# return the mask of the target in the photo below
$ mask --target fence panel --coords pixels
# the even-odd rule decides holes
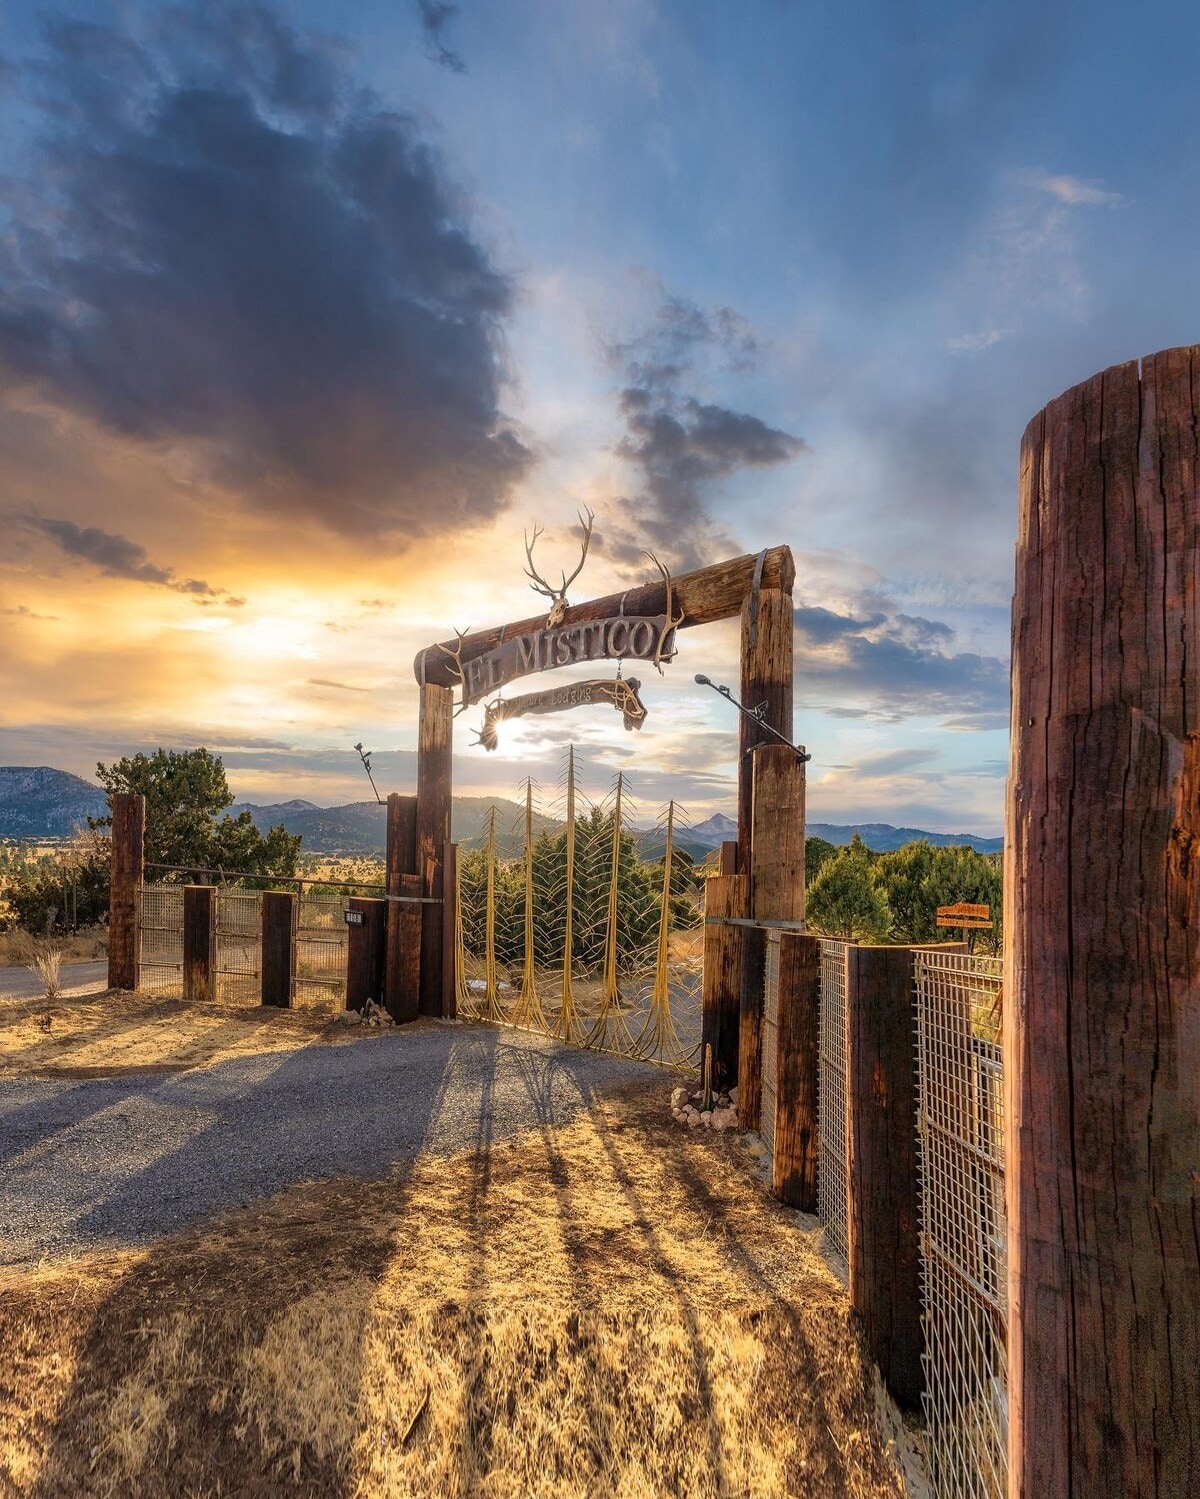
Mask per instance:
[[[846,1104],[847,1068],[847,992],[848,944],[830,939],[821,939],[820,1036],[818,1086],[818,1108],[820,1147],[818,1182],[818,1214],[833,1244],[843,1256],[847,1256],[847,1127]]]
[[[141,892],[140,965],[140,986],[144,991],[182,998],[183,951],[183,887],[176,883],[143,884]]]
[[[918,1122],[922,1202],[922,1267],[926,1356],[927,1443],[931,1482],[936,1499],[1003,1499],[1007,1485],[1006,1292],[1006,1223],[1004,1203],[1003,1064],[998,1040],[1002,963],[996,958],[933,951],[916,953],[919,1101]]]
[[[349,898],[329,891],[302,891],[297,904],[297,924],[295,938],[295,973],[293,1003],[297,1005],[343,1008],[345,1004],[348,936],[344,916]]]
[[[216,997],[218,1002],[259,1004],[261,997],[262,891],[223,888],[218,890],[216,924]]]

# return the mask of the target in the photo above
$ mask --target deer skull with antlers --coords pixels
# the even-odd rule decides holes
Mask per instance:
[[[532,579],[530,586],[536,592],[552,600],[552,606],[548,615],[545,628],[554,629],[562,623],[568,604],[566,594],[570,585],[581,573],[588,553],[595,517],[588,509],[585,514],[580,512],[579,520],[583,530],[581,555],[578,565],[569,577],[563,572],[561,586],[556,588],[540,575],[533,566],[533,549],[539,536],[544,533],[542,528],[535,526],[532,539],[526,533],[525,544],[527,559],[526,575]]]

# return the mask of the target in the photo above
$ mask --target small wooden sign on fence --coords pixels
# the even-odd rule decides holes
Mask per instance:
[[[938,907],[936,914],[936,926],[972,929],[990,929],[994,926],[990,918],[990,905],[960,902],[952,905]]]

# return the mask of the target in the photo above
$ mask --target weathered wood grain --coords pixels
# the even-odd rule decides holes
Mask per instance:
[[[417,946],[417,959],[406,967],[404,954],[411,946],[411,927],[403,927],[404,913],[409,912],[409,922],[415,918],[419,935],[420,928],[420,908],[411,908],[390,900],[388,904],[384,988],[384,1005],[394,1020],[416,1018],[419,994],[402,992],[405,984],[411,982],[414,974],[419,985],[419,936]],[[417,796],[392,793],[387,800],[386,892],[393,896],[401,894],[403,876],[418,876],[417,851]],[[418,877],[416,893],[421,894],[421,883]]]
[[[1200,1465],[1200,796],[1200,450],[1200,345],[1110,368],[1052,401],[1028,426],[1021,449],[1019,531],[1013,616],[1013,699],[1005,874],[1007,1179],[1009,1223],[1009,1372],[1011,1493],[1018,1499],[1160,1499],[1193,1491]]]
[[[262,900],[262,936],[261,997],[263,1006],[291,1008],[293,993],[295,946],[296,896],[291,892],[265,891]]]
[[[377,898],[349,897],[348,910],[363,915],[362,925],[349,925],[347,931],[347,968],[346,1009],[361,1010],[369,999],[380,1005],[385,999],[385,961],[386,957],[389,901]]]
[[[704,930],[702,992],[702,1058],[705,1046],[712,1046],[712,1082],[715,1091],[723,1091],[737,1085],[744,928],[706,923]],[[705,882],[705,917],[745,918],[749,911],[749,882],[745,875],[710,876]]]
[[[185,886],[183,893],[182,987],[185,1002],[210,1003],[216,1000],[216,888],[209,886]]]
[[[765,587],[756,595],[748,594],[741,609],[741,702],[750,709],[766,704],[766,722],[790,741],[793,733],[793,614],[791,593],[782,589]],[[738,843],[741,872],[751,872],[754,855],[751,822],[752,818],[754,762],[759,745],[785,750],[762,726],[739,713],[738,810]]]
[[[816,1212],[819,1141],[817,1098],[819,1054],[820,940],[808,934],[785,932],[780,935],[780,948],[773,1164],[773,1191],[784,1203],[806,1212]]]
[[[144,866],[145,801],[143,795],[132,793],[115,793],[109,798],[112,815],[108,948],[108,984],[110,988],[135,990],[139,983],[141,892]]]
[[[918,1409],[924,1387],[920,1287],[919,1189],[916,1135],[917,1085],[913,948],[851,946],[848,951],[847,1018],[847,1233],[851,1304],[861,1320],[866,1346],[897,1403],[906,1410]]]

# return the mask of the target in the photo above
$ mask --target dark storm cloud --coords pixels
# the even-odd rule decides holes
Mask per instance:
[[[699,381],[699,359],[717,360],[726,373],[749,370],[760,350],[747,321],[725,306],[710,312],[679,297],[664,296],[651,328],[634,340],[610,347],[610,358],[622,369],[626,382],[618,398],[627,433],[617,449],[642,474],[643,492],[637,501],[623,500],[620,518],[606,529],[606,550],[620,561],[633,562],[646,544],[682,568],[713,560],[712,552],[736,547],[725,526],[715,520],[708,507],[714,486],[742,469],[775,467],[809,450],[803,439],[771,426],[756,416],[702,400],[684,388]]]
[[[454,72],[466,73],[466,65],[461,55],[447,46],[444,39],[444,32],[448,22],[459,13],[460,6],[444,0],[417,0],[417,9],[423,30],[427,55],[440,65]]]
[[[213,599],[220,596],[218,591],[202,580],[177,578],[173,570],[151,562],[144,547],[124,536],[92,527],[82,528],[67,520],[29,516],[24,523],[51,539],[68,556],[91,563],[107,576],[167,587],[181,593]],[[227,603],[239,603],[244,601],[226,599]]]
[[[939,716],[945,720],[944,726],[963,730],[1002,727],[1007,721],[1009,678],[1007,662],[969,652],[952,653],[942,649],[954,640],[954,631],[943,622],[900,614],[859,619],[820,608],[802,607],[795,610],[797,683],[802,692],[821,687],[836,690],[840,698],[866,700],[868,708],[821,704],[822,710],[841,717],[868,716],[897,721],[912,716]]]
[[[468,230],[465,210],[410,117],[387,109],[353,83],[335,47],[295,35],[261,5],[219,4],[161,13],[148,37],[76,22],[51,26],[32,101],[39,121],[29,178],[3,188],[13,225],[0,259],[0,368],[7,380],[136,440],[187,448],[194,462],[263,507],[305,511],[339,527],[424,534],[493,514],[530,463],[530,453],[499,415],[504,365],[502,323],[512,304],[513,289]]]

